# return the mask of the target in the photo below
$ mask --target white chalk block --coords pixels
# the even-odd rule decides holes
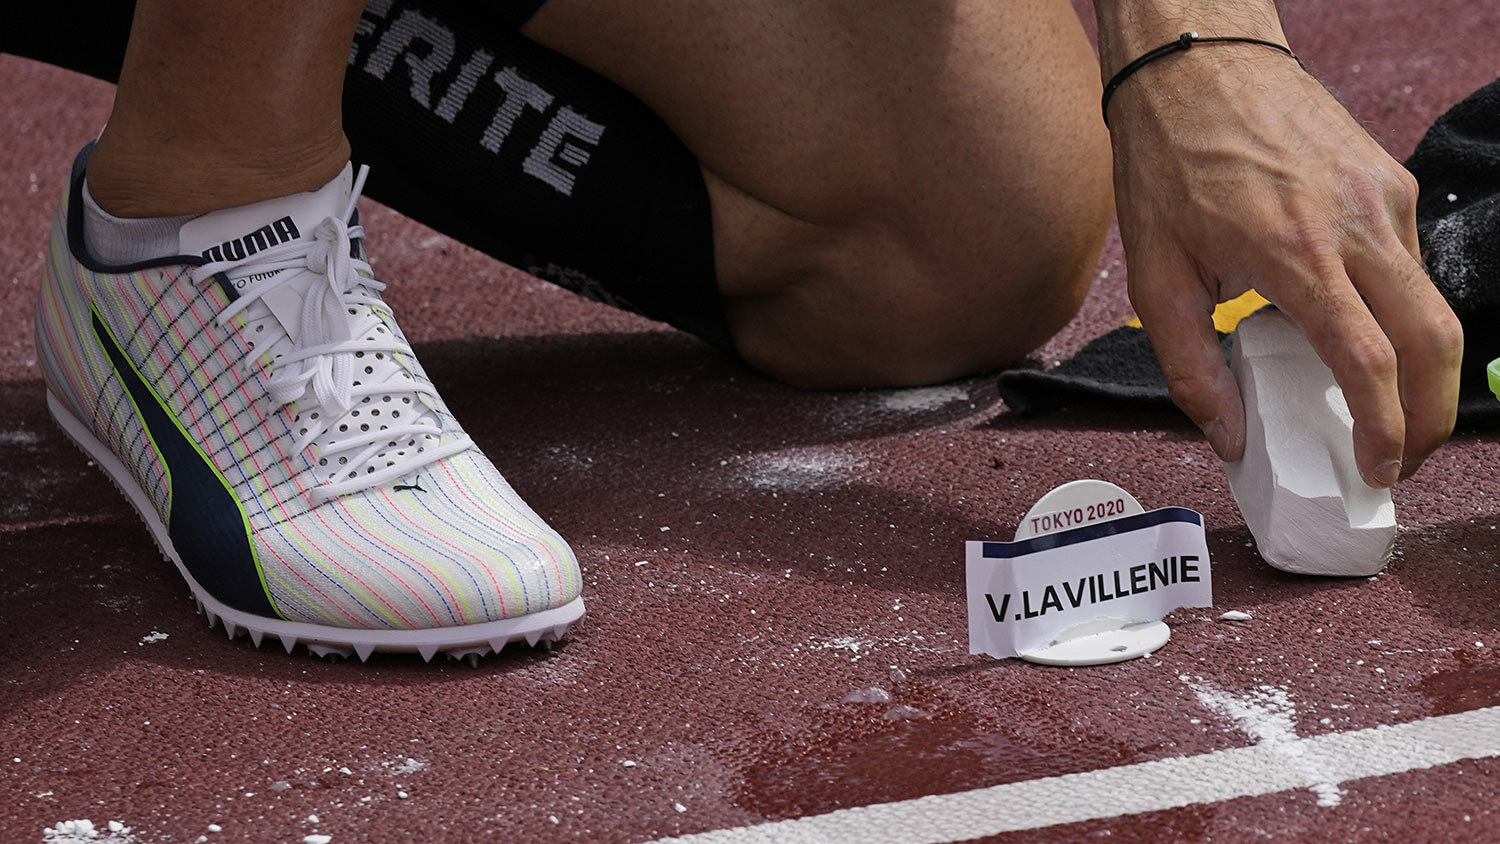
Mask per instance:
[[[1373,489],[1364,483],[1356,466],[1352,435],[1353,422],[1342,390],[1300,330],[1282,312],[1266,309],[1238,323],[1231,360],[1246,412],[1246,442],[1243,460],[1224,465],[1232,491],[1262,557],[1275,568],[1297,573],[1336,576],[1369,576],[1381,570],[1390,558],[1396,534],[1395,512],[1389,489]]]

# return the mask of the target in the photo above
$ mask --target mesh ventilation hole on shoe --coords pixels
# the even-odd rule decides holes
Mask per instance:
[[[300,336],[295,340],[254,290],[221,313],[221,325],[243,313],[238,326],[250,326],[242,345],[257,352],[256,367],[269,381],[270,396],[295,414],[289,430],[298,432],[304,459],[317,464],[316,476],[337,489],[314,489],[312,497],[315,504],[332,497],[362,490],[435,459],[471,448],[471,441],[447,416],[446,408],[417,364],[389,306],[379,298],[385,285],[375,280],[363,251],[363,230],[334,218],[319,224],[314,242],[301,246],[287,245],[227,267],[230,279],[238,279],[258,270],[303,273],[282,277],[282,283],[323,292],[317,281],[330,282],[350,321],[347,335],[330,329],[341,320],[336,313],[303,311]],[[380,403],[400,407],[392,401],[396,396],[416,413],[379,412]],[[312,408],[330,401],[337,401],[326,424]],[[386,431],[397,435],[389,440],[391,450],[373,458]],[[371,346],[353,350],[345,338],[362,336]],[[342,355],[347,351],[349,357],[326,361],[323,354]],[[326,300],[310,298],[305,303],[322,305]],[[342,254],[352,256],[356,263],[351,266]],[[402,440],[409,446],[396,454]],[[298,262],[306,257],[305,270]]]

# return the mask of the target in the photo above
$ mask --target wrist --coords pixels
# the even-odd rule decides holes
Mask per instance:
[[[1285,44],[1286,40],[1271,0],[1094,0],[1098,24],[1102,80],[1106,81],[1132,60],[1188,31],[1195,31],[1204,36],[1234,36],[1253,37]]]
[[[1152,63],[1167,60],[1176,54],[1188,51],[1196,45],[1223,47],[1250,45],[1279,52],[1293,59],[1305,71],[1302,61],[1286,46],[1269,40],[1240,36],[1202,36],[1196,32],[1185,32],[1176,39],[1154,48],[1129,63],[1104,84],[1101,107],[1106,126],[1110,126],[1109,106],[1114,95],[1126,81]],[[1223,70],[1222,66],[1210,64],[1206,72],[1199,70],[1194,75],[1194,79],[1203,80]]]

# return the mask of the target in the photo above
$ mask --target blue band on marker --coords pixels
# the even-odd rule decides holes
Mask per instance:
[[[1089,541],[1107,536],[1117,535],[1172,522],[1190,523],[1203,527],[1203,516],[1197,512],[1183,507],[1166,507],[1135,515],[1098,522],[1054,533],[1014,542],[983,542],[982,557],[989,559],[1010,559],[1034,553]]]

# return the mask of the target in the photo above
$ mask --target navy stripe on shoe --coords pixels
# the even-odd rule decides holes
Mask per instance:
[[[92,316],[95,336],[111,361],[168,472],[170,498],[167,524],[169,538],[184,566],[212,596],[230,607],[264,617],[279,618],[262,577],[243,509],[220,474],[197,447],[186,436],[153,389],[143,379],[96,312]]]

